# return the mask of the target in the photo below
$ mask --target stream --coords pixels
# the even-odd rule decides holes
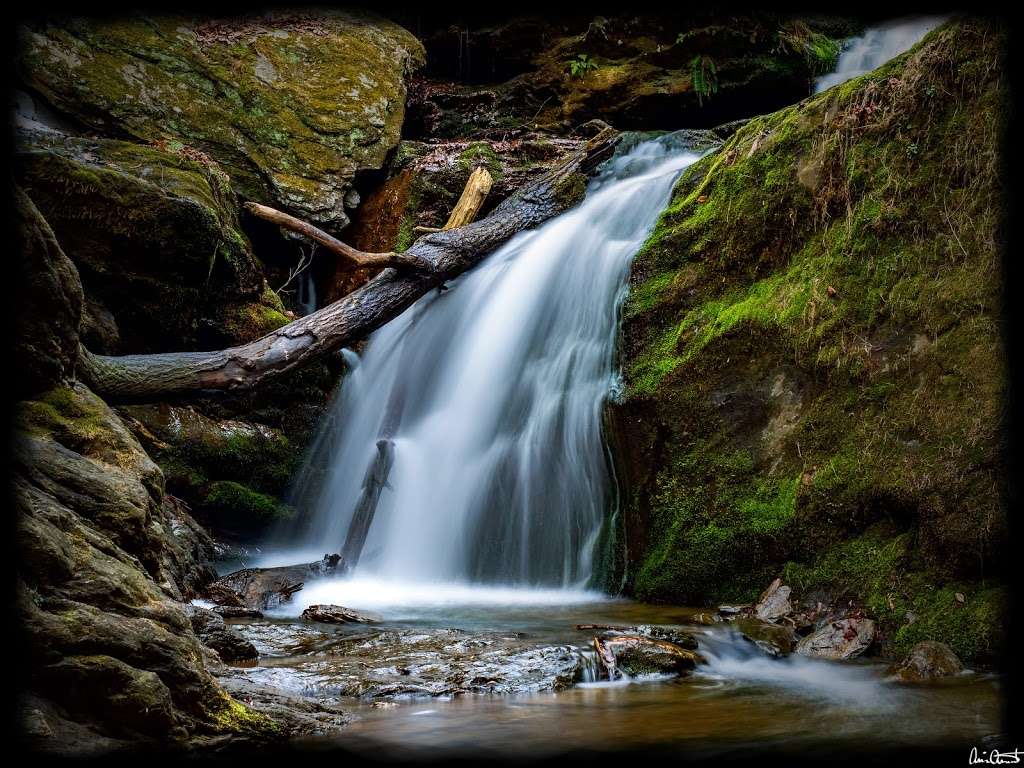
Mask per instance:
[[[800,657],[772,658],[744,638],[730,622],[710,620],[708,609],[650,605],[581,591],[440,587],[355,580],[316,582],[296,595],[296,602],[259,620],[233,622],[260,650],[259,666],[235,669],[233,673],[298,695],[343,703],[354,722],[334,735],[307,738],[299,744],[312,748],[336,747],[399,759],[488,753],[498,757],[538,757],[585,750],[607,751],[660,749],[717,753],[759,746],[816,749],[961,746],[966,751],[1000,732],[1000,685],[995,675],[968,670],[953,679],[910,685],[886,681],[887,664],[876,661],[832,662]],[[685,677],[647,676],[610,682],[589,680],[594,630],[576,630],[576,624],[659,625],[685,629],[695,635],[708,662]],[[295,621],[303,606],[319,602],[337,603],[378,614],[379,624],[333,626]]]
[[[601,426],[602,408],[623,386],[615,367],[616,331],[631,259],[651,231],[679,175],[705,152],[680,132],[656,137],[631,136],[592,182],[582,205],[534,230],[516,236],[472,270],[377,331],[360,354],[345,352],[351,369],[297,481],[292,501],[304,514],[250,565],[266,567],[313,561],[341,548],[372,477],[381,440],[391,451],[356,566],[348,576],[311,581],[289,601],[258,619],[231,622],[259,650],[259,661],[227,674],[293,694],[345,704],[354,721],[340,733],[305,740],[309,746],[342,746],[375,756],[438,758],[451,755],[537,756],[584,750],[658,749],[723,752],[761,745],[819,749],[959,746],[984,748],[1000,731],[1000,690],[996,675],[970,670],[940,681],[907,685],[887,679],[888,663],[877,660],[834,662],[794,655],[774,657],[748,639],[716,610],[642,604],[601,592],[599,533],[615,497]],[[684,676],[651,675],[600,681],[593,643],[596,632],[576,625],[655,626],[690,632],[705,662]],[[877,66],[919,40],[940,19],[926,18],[885,24],[849,42],[834,73],[818,80],[819,91]],[[339,605],[369,614],[375,623],[334,625],[302,621],[302,609],[317,604]]]

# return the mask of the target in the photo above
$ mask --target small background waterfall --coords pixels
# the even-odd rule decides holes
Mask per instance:
[[[836,69],[830,74],[817,78],[814,93],[819,93],[831,87],[873,70],[914,46],[930,31],[946,21],[948,17],[940,16],[926,16],[893,20],[867,29],[864,34],[848,41],[838,59]]]
[[[613,493],[602,433],[602,408],[619,381],[614,366],[617,317],[626,288],[629,262],[651,230],[681,170],[701,156],[687,149],[683,132],[645,141],[633,136],[590,185],[583,204],[533,231],[521,233],[443,291],[433,292],[371,337],[360,357],[346,351],[351,367],[298,482],[301,529],[292,533],[292,543],[315,559],[341,549],[378,437],[386,430],[394,439],[394,461],[355,575],[411,583],[477,583],[563,588],[585,586],[592,575],[595,545]]]

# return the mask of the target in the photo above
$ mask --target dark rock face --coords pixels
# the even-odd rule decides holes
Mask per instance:
[[[18,406],[13,487],[18,515],[17,542],[20,554],[18,612],[32,655],[30,689],[59,703],[69,716],[95,731],[115,737],[183,738],[191,732],[231,730],[221,718],[238,705],[225,696],[204,667],[202,651],[181,603],[207,577],[201,564],[209,555],[209,541],[163,493],[163,476],[115,414],[82,385],[58,387]],[[270,722],[249,718],[254,730]]]
[[[639,598],[693,604],[754,602],[761,586],[779,574],[808,604],[860,605],[881,624],[887,653],[901,655],[922,638],[947,642],[961,658],[990,659],[998,652],[1005,594],[997,576],[1005,560],[1006,517],[1001,494],[1008,475],[1002,452],[1006,376],[1000,332],[1001,179],[998,142],[1008,102],[1001,69],[1006,39],[985,22],[964,22],[936,29],[910,51],[868,75],[740,125],[717,151],[687,169],[674,190],[673,201],[633,264],[630,293],[623,310],[625,402],[612,408],[623,479],[629,492],[623,522],[628,530],[631,589]],[[958,246],[935,190],[949,190],[947,206],[959,205]],[[969,318],[956,307],[976,306]]]
[[[407,136],[454,138],[472,136],[497,138],[507,133],[539,128],[566,131],[592,118],[600,118],[621,129],[636,130],[707,127],[779,108],[808,96],[813,75],[828,71],[838,53],[840,38],[854,33],[855,26],[842,20],[805,20],[766,15],[732,17],[727,24],[688,13],[686,17],[668,15],[620,15],[601,17],[564,14],[445,26],[423,33],[429,61],[425,70],[411,85]]]
[[[40,209],[81,274],[87,296],[85,334],[102,349],[118,353],[168,351],[193,347],[198,343],[229,344],[251,339],[286,322],[279,300],[269,292],[249,243],[239,228],[237,203],[226,176],[217,165],[195,155],[184,154],[165,145],[145,146],[116,140],[71,138],[51,131],[20,131],[15,159],[15,176]]]
[[[254,645],[225,623],[224,616],[212,610],[190,605],[186,610],[192,627],[203,644],[216,651],[223,661],[230,662],[254,660],[258,658],[258,653]]]
[[[19,188],[14,190],[15,214],[15,241],[13,245],[17,254],[15,278],[18,289],[14,293],[14,308],[16,323],[14,338],[14,365],[19,374],[11,382],[16,396],[27,396],[46,390],[73,373],[77,356],[79,324],[82,310],[83,294],[77,270],[61,249],[51,229],[30,198]]]

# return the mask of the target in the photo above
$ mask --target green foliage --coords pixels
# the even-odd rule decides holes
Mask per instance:
[[[694,56],[689,63],[692,87],[698,95],[698,102],[702,107],[704,99],[710,98],[712,94],[717,93],[719,85],[715,62],[708,56]]]
[[[295,510],[277,502],[274,498],[258,492],[242,484],[231,481],[218,481],[211,484],[200,507],[201,513],[221,528],[243,532],[251,532],[265,529],[267,525],[276,521],[288,520],[294,517]]]
[[[587,73],[598,68],[598,64],[589,55],[581,53],[567,62],[567,70],[571,77],[583,79]]]
[[[805,57],[812,74],[820,75],[833,70],[841,48],[841,42],[818,32],[811,30],[805,22],[798,20],[786,23],[778,32],[779,43],[777,50],[786,50]]]

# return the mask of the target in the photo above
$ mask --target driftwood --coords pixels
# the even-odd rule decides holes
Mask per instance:
[[[483,219],[461,227],[424,235],[402,254],[366,254],[344,245],[355,266],[377,257],[388,266],[379,275],[352,293],[257,340],[224,350],[118,356],[97,356],[80,346],[77,373],[95,392],[110,401],[166,397],[208,391],[245,390],[332,353],[363,338],[404,311],[427,292],[470,268],[516,233],[538,225],[580,201],[585,191],[584,177],[611,155],[619,134],[608,127],[553,169],[525,184]],[[309,236],[344,244],[306,224]]]
[[[302,589],[307,580],[335,575],[339,561],[338,555],[325,555],[324,560],[304,564],[270,568],[245,568],[223,576],[207,588],[204,596],[219,605],[245,608],[256,611],[272,609],[291,599],[292,595]]]
[[[493,185],[493,178],[486,168],[478,167],[472,172],[460,197],[453,209],[445,225],[440,228],[418,226],[414,228],[414,233],[436,232],[459,228],[472,222],[476,217]]]

